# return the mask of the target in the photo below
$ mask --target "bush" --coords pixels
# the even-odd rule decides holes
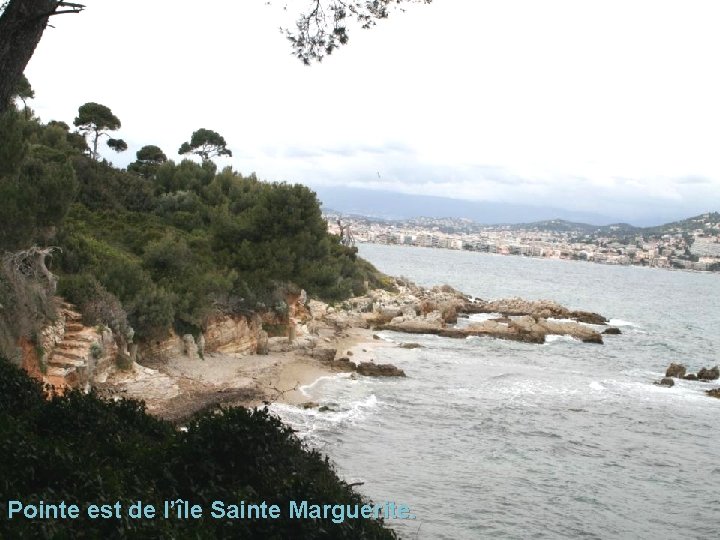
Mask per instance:
[[[330,462],[316,451],[306,449],[288,427],[264,410],[225,409],[219,414],[205,413],[188,422],[186,432],[178,431],[170,424],[147,416],[141,403],[129,400],[108,403],[91,394],[76,392],[46,400],[38,383],[0,358],[0,452],[3,457],[0,484],[0,538],[218,538],[391,539],[397,536],[377,520],[350,520],[337,524],[325,519],[311,520],[289,519],[287,509],[290,500],[306,500],[313,504],[363,504],[363,499],[337,477]],[[6,519],[8,501],[56,503],[62,501],[84,507],[91,503],[120,501],[124,507],[139,500],[161,509],[162,501],[181,498],[203,506],[205,517],[197,520],[91,519],[57,520]],[[283,511],[277,520],[229,520],[209,518],[209,507],[214,499],[237,505],[241,502],[279,504]]]

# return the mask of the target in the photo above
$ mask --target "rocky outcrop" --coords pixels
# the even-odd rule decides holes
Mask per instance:
[[[253,354],[257,352],[260,339],[260,334],[262,330],[260,317],[256,314],[246,315],[220,315],[210,320],[207,324],[204,332],[205,344],[205,350],[209,353],[217,352],[222,353]]]
[[[356,370],[359,374],[367,376],[396,377],[404,377],[406,376],[404,371],[391,364],[377,364],[370,362],[363,362],[358,365]]]
[[[472,336],[483,336],[532,343],[544,343],[547,335],[567,335],[586,343],[603,344],[602,336],[596,331],[591,328],[576,322],[557,322],[534,318],[529,316],[511,317],[508,324],[500,323],[493,320],[470,324],[463,327],[448,327],[440,319],[419,317],[412,319],[401,318],[395,319],[381,329],[416,334],[430,334],[453,338],[466,338]]]
[[[720,376],[720,367],[716,366],[710,369],[704,367],[698,371],[697,376],[698,380],[706,381],[717,380]]]
[[[673,379],[674,378],[666,377],[658,381],[653,384],[660,386],[669,387],[673,387],[675,383]]]
[[[711,390],[706,391],[706,393],[708,396],[720,399],[720,388],[716,388]]]
[[[698,375],[690,373],[692,374],[688,374],[683,377],[684,380],[697,381],[697,376]]]
[[[602,332],[602,334],[607,335],[618,335],[622,334],[621,330],[615,327],[611,327],[606,329]]]
[[[608,321],[604,316],[596,313],[569,309],[553,301],[543,300],[532,301],[519,298],[510,298],[491,301],[479,301],[467,302],[460,311],[468,313],[499,313],[506,317],[511,316],[531,316],[538,319],[571,319],[579,322],[596,325],[606,325]]]
[[[686,368],[683,364],[671,363],[669,367],[667,368],[665,376],[667,377],[684,378],[686,374]]]

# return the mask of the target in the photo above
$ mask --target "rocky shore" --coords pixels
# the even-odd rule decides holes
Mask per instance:
[[[309,300],[304,293],[287,296],[287,313],[252,313],[236,315],[219,315],[209,321],[198,336],[176,334],[116,353],[131,362],[121,370],[116,362],[104,362],[95,370],[87,370],[85,381],[108,397],[128,397],[144,400],[150,413],[178,421],[201,409],[223,403],[253,406],[275,401],[301,405],[308,397],[299,389],[323,376],[338,373],[351,373],[353,377],[405,377],[405,372],[393,365],[374,362],[377,349],[391,347],[416,348],[418,344],[409,342],[393,343],[378,339],[374,332],[385,330],[410,334],[431,334],[449,338],[485,337],[541,344],[551,335],[570,336],[584,343],[602,344],[604,335],[620,334],[620,330],[607,326],[607,319],[598,313],[572,310],[551,301],[530,301],[517,298],[487,301],[468,296],[448,286],[423,288],[403,280],[396,280],[396,291],[376,290],[333,306],[316,300]]]
[[[680,379],[689,381],[708,382],[717,381],[720,377],[720,367],[716,366],[711,368],[703,367],[698,370],[697,373],[689,373],[685,365],[677,363],[671,363],[665,372],[665,377],[655,383],[656,385],[668,387],[673,387],[675,384],[675,379]],[[706,390],[706,394],[711,397],[720,398],[720,388],[713,388],[715,389]]]

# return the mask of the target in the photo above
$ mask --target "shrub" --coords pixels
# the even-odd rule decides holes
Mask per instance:
[[[286,425],[266,411],[232,408],[199,416],[187,422],[187,431],[178,431],[170,424],[146,415],[143,404],[130,400],[106,402],[93,395],[75,391],[45,400],[40,385],[0,358],[0,449],[3,473],[0,482],[0,513],[7,517],[7,500],[75,503],[84,508],[89,503],[120,501],[124,507],[139,500],[160,509],[163,501],[181,498],[203,506],[205,518],[195,520],[157,519],[87,519],[83,512],[79,519],[53,520],[0,519],[0,538],[215,538],[392,539],[397,537],[378,520],[349,520],[337,524],[328,519],[289,519],[287,509],[290,500],[307,500],[311,504],[364,504],[364,500],[336,475],[330,462],[317,451],[307,449]],[[210,519],[209,508],[214,499],[236,504],[243,502],[279,504],[283,511],[279,519]]]

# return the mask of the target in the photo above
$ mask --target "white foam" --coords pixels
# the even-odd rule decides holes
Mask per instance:
[[[577,340],[571,336],[565,335],[558,335],[550,334],[552,335],[547,335],[545,339],[546,343],[561,342],[576,342]]]
[[[309,384],[300,386],[298,389],[305,397],[309,396],[308,390],[310,390],[320,383],[326,381],[332,381],[345,378],[349,378],[353,375],[350,373],[339,373],[339,374],[323,376],[320,377],[313,382]]]
[[[589,384],[589,387],[594,390],[600,391],[604,391],[606,389],[605,388],[600,382],[594,381]]]
[[[634,327],[638,326],[635,323],[621,319],[611,319],[607,323],[611,326],[630,326]]]
[[[469,321],[476,322],[482,322],[487,321],[492,319],[501,318],[504,316],[499,313],[478,313],[476,314],[471,314],[468,318]]]

